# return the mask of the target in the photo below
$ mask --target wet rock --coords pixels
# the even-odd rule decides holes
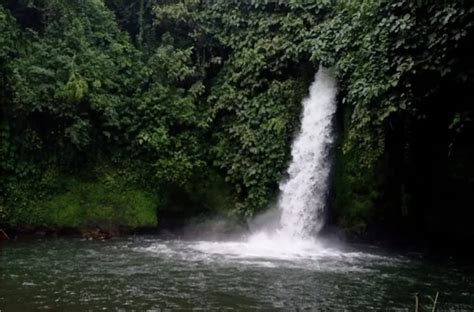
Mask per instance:
[[[0,230],[0,241],[9,240],[9,238],[7,234],[1,229]]]
[[[85,229],[81,230],[81,234],[82,238],[89,240],[99,240],[101,241],[113,238],[120,236],[120,231],[116,228],[97,228],[93,229]]]

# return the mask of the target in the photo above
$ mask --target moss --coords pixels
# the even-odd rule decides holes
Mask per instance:
[[[8,222],[11,227],[32,226],[61,227],[76,228],[94,226],[123,226],[132,228],[157,226],[156,210],[162,204],[157,196],[136,183],[130,183],[119,169],[108,167],[99,167],[85,174],[77,173],[73,175],[50,170],[46,172],[40,182],[41,187],[29,192],[27,188],[27,183],[17,185],[19,195],[24,198],[20,201],[11,201],[8,211]]]
[[[378,217],[380,205],[381,189],[380,171],[378,164],[374,164],[370,167],[361,166],[362,162],[360,158],[365,153],[352,149],[345,154],[340,147],[336,153],[336,158],[334,184],[334,199],[333,204],[339,225],[350,233],[360,235],[365,234],[370,224],[373,224]]]
[[[376,195],[370,190],[373,183],[369,172],[361,170],[357,170],[357,161],[349,155],[345,155],[339,150],[336,158],[335,189],[335,198],[334,205],[339,225],[350,232],[360,234],[365,231],[375,210],[375,205],[374,198]]]
[[[52,226],[73,227],[77,227],[81,225],[82,218],[81,214],[82,212],[81,203],[73,192],[54,196],[50,199],[38,203],[37,209],[35,212],[36,216],[35,220],[45,225]],[[36,221],[32,220],[34,224]]]

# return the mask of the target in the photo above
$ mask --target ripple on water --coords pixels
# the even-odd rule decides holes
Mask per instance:
[[[126,310],[175,309],[188,310],[195,308],[206,310],[270,310],[313,309],[384,310],[388,307],[403,309],[413,307],[413,293],[420,291],[430,294],[440,291],[444,308],[469,309],[473,303],[473,279],[460,268],[451,271],[452,266],[428,265],[419,260],[390,256],[375,249],[365,249],[357,247],[332,248],[313,241],[297,242],[296,247],[267,233],[259,236],[228,242],[166,240],[142,237],[113,240],[99,243],[95,242],[70,240],[32,241],[28,243],[5,245],[0,256],[0,309],[7,311],[26,311],[34,309],[46,309],[75,311],[92,310]],[[43,252],[50,248],[54,249],[55,253]]]

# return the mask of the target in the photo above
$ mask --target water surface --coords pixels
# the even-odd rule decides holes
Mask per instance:
[[[104,242],[75,239],[43,239],[4,243],[0,248],[0,311],[52,310],[76,311],[95,310],[143,311],[182,310],[290,310],[303,309],[364,311],[371,309],[380,310],[413,309],[415,292],[430,295],[440,291],[440,309],[446,308],[470,311],[474,310],[474,287],[472,270],[452,263],[431,264],[418,258],[390,254],[374,248],[355,246],[342,250],[319,246],[317,250],[299,247],[300,252],[288,252],[284,249],[272,253],[272,246],[263,249],[252,244],[240,242],[221,242],[166,240],[155,237],[129,237]],[[427,298],[423,297],[424,302],[429,303]]]

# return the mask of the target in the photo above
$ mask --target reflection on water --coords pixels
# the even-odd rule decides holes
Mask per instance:
[[[24,311],[34,309],[48,309],[74,311],[93,310],[187,310],[194,308],[209,310],[289,310],[309,308],[351,310],[414,308],[414,293],[419,292],[429,295],[441,291],[439,308],[455,308],[473,311],[474,303],[474,289],[473,276],[465,269],[450,264],[438,265],[424,263],[420,260],[386,254],[380,250],[355,247],[340,249],[329,248],[315,242],[293,242],[296,246],[261,233],[242,242],[220,242],[165,240],[152,237],[134,237],[103,242],[85,241],[74,239],[38,240],[4,244],[0,250],[0,310],[5,311]]]

